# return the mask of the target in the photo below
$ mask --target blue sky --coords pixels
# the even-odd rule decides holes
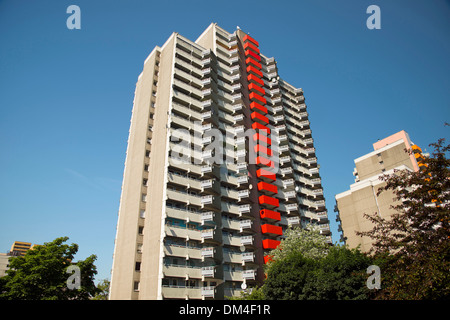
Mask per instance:
[[[293,85],[304,89],[334,240],[339,240],[333,209],[335,204],[334,195],[348,189],[353,180],[353,159],[373,150],[372,143],[401,130],[406,130],[414,142],[424,148],[441,137],[449,138],[449,128],[442,125],[450,120],[450,1],[307,0],[303,1],[121,1],[26,1],[0,0],[0,252],[7,252],[14,240],[44,243],[65,235],[80,246],[77,258],[82,259],[93,253],[97,255],[98,279],[109,278],[112,258],[127,138],[135,85],[144,61],[154,46],[163,44],[174,30],[194,41],[212,21],[231,32],[238,26],[259,41],[262,53],[277,60],[280,76]],[[366,9],[373,3],[381,8],[381,30],[368,30]],[[81,30],[67,30],[67,6],[77,4],[81,10]]]

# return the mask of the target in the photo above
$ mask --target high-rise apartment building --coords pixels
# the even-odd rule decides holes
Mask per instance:
[[[238,294],[244,288],[250,288],[264,281],[263,265],[267,260],[269,251],[277,247],[285,229],[290,225],[316,224],[331,244],[331,236],[315,150],[302,89],[296,88],[280,78],[275,60],[260,53],[258,41],[239,29],[231,34],[212,23],[194,42],[174,32],[162,47],[155,47],[146,60],[137,82],[129,135],[118,221],[111,280],[110,299],[220,299]]]
[[[343,232],[341,239],[351,248],[355,248],[360,245],[361,250],[365,252],[369,251],[372,245],[372,239],[356,235],[357,230],[360,232],[372,230],[373,225],[369,220],[364,217],[364,213],[373,215],[372,214],[376,213],[384,218],[389,218],[395,211],[390,207],[396,204],[394,193],[390,190],[384,191],[379,195],[377,195],[378,190],[386,184],[378,178],[385,174],[391,174],[396,170],[401,170],[418,171],[421,164],[420,159],[422,159],[422,150],[410,140],[409,136],[404,130],[392,135],[373,144],[374,151],[369,153],[354,160],[355,164],[355,168],[353,174],[355,177],[355,183],[351,185],[349,190],[336,195],[336,209],[338,212],[337,220],[341,223],[339,230]],[[420,153],[410,153],[406,150],[418,150]]]
[[[16,241],[11,245],[10,255],[23,256],[27,253],[26,252],[32,248],[32,244],[27,242],[20,241]]]

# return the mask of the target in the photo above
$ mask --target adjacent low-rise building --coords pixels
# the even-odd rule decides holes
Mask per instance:
[[[336,201],[337,221],[340,222],[339,231],[342,231],[341,240],[345,242],[350,248],[355,248],[360,245],[361,250],[365,252],[369,251],[372,245],[372,239],[356,235],[356,232],[368,231],[373,228],[373,224],[363,216],[366,214],[377,214],[383,218],[387,218],[395,212],[391,207],[396,202],[394,193],[389,190],[383,192],[379,195],[377,195],[379,189],[386,183],[379,179],[382,175],[394,173],[394,170],[401,170],[418,171],[421,165],[420,160],[422,158],[421,149],[411,141],[408,134],[403,130],[373,144],[374,151],[369,153],[354,160],[355,164],[355,168],[353,174],[355,177],[355,183],[350,185],[350,189],[335,196]],[[416,150],[420,153],[412,153],[411,150]]]

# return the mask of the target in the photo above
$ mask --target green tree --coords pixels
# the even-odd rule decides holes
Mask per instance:
[[[9,269],[6,276],[1,279],[0,292],[0,299],[44,300],[83,300],[88,299],[98,292],[93,280],[97,272],[94,264],[96,257],[94,254],[83,260],[73,263],[74,257],[78,250],[78,245],[74,244],[68,245],[63,243],[68,240],[68,236],[55,239],[51,242],[45,243],[30,250],[23,256],[10,258]],[[67,283],[73,273],[67,273],[69,266],[78,266],[80,273],[80,287],[70,290]]]
[[[381,299],[441,299],[450,297],[450,232],[449,228],[450,220],[450,180],[449,169],[450,161],[446,155],[450,149],[449,145],[444,145],[445,140],[441,139],[436,143],[431,144],[434,150],[431,157],[422,159],[421,168],[418,172],[400,171],[381,177],[386,183],[379,193],[391,190],[398,201],[395,205],[390,206],[397,211],[388,220],[375,215],[364,215],[375,225],[371,231],[356,233],[374,239],[372,254],[379,262],[382,273],[382,289],[377,297]]]
[[[110,286],[110,282],[109,279],[104,279],[98,283],[97,288],[100,291],[91,299],[94,300],[108,300]]]
[[[271,260],[266,266],[267,279],[261,287],[255,289],[250,293],[243,292],[237,300],[261,300],[265,299],[276,300],[299,300],[350,299],[368,299],[369,291],[366,286],[367,276],[365,272],[368,266],[372,264],[370,258],[356,249],[351,250],[344,246],[331,246],[326,242],[326,238],[316,229],[312,227],[304,229],[298,227],[290,228],[285,233],[286,237],[277,248],[270,252]]]
[[[278,247],[270,252],[271,261],[266,266],[266,271],[271,267],[272,263],[285,258],[293,253],[301,253],[305,258],[320,259],[326,255],[331,246],[326,242],[326,238],[320,234],[320,231],[316,228],[310,225],[307,230],[297,226],[288,228],[285,233],[285,239],[283,239]]]
[[[264,298],[271,300],[332,300],[367,299],[369,296],[369,291],[366,286],[366,276],[365,272],[368,266],[371,265],[371,259],[359,251],[359,249],[349,249],[345,246],[330,247],[325,256],[317,258],[305,257],[301,252],[293,252],[286,257],[282,259],[275,261],[269,270],[266,281],[263,287]]]

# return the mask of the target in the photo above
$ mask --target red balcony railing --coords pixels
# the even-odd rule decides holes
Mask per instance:
[[[251,92],[249,95],[249,99],[254,100],[259,101],[259,103],[266,104],[267,102],[265,98],[258,94],[254,92]]]
[[[248,86],[249,91],[253,91],[259,94],[263,95],[265,94],[265,90],[261,87],[254,83],[250,83]]]
[[[281,219],[280,213],[278,212],[267,209],[263,209],[261,210],[260,211],[260,215],[261,219],[263,219],[275,221],[280,221]]]
[[[262,80],[255,75],[251,74],[249,74],[247,78],[248,81],[251,82],[253,81],[254,82],[262,86],[264,85],[264,84],[263,80]]]
[[[246,65],[252,65],[258,68],[259,69],[263,68],[262,67],[262,65],[254,59],[250,57],[249,56],[246,60]]]
[[[271,235],[275,235],[280,236],[284,233],[282,233],[282,228],[279,226],[277,226],[269,224],[265,224],[260,226],[263,234]]]
[[[259,203],[262,205],[264,205],[272,207],[279,207],[279,201],[277,198],[269,197],[271,196],[262,195],[260,196],[259,197]]]
[[[255,45],[259,47],[259,43],[254,39],[250,36],[249,35],[245,35],[243,39],[243,41],[244,43],[249,41],[253,43]]]
[[[271,130],[269,128],[262,124],[257,122],[254,122],[252,125],[252,129],[257,130],[257,129],[260,130],[264,131],[266,134],[270,134]]]
[[[262,168],[261,168],[256,171],[258,179],[259,178],[263,178],[274,181],[275,179],[276,181],[276,174]]]
[[[253,112],[252,114],[251,112],[251,119],[255,121],[255,122],[259,122],[260,124],[264,125],[269,123],[269,119],[265,116],[264,116],[257,112]]]
[[[258,185],[258,190],[261,191],[268,193],[276,194],[278,191],[278,190],[277,186],[263,181],[259,181],[257,187]]]
[[[273,168],[274,168],[274,162],[261,156],[257,156],[255,160],[255,164],[259,166],[262,165],[267,166]]]
[[[280,241],[269,239],[265,239],[261,242],[263,243],[263,248],[266,249],[275,249],[280,243]]]
[[[260,77],[261,78],[263,77],[263,73],[254,67],[250,65],[247,68],[247,73],[251,73],[251,72]]]

